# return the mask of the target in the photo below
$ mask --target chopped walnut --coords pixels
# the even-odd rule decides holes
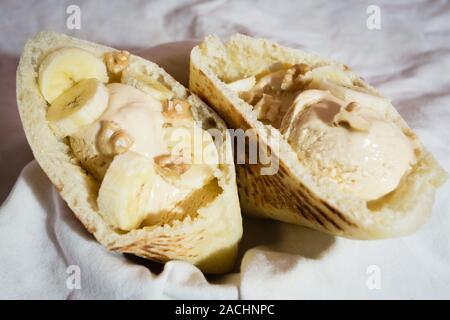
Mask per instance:
[[[302,89],[303,85],[304,85],[303,76],[306,72],[310,71],[310,69],[308,65],[301,63],[293,66],[288,69],[287,70],[281,84],[281,89],[283,90],[292,91],[296,91]]]
[[[169,154],[165,154],[154,157],[154,162],[158,171],[165,176],[178,176],[184,173],[189,169],[190,165],[183,162],[183,156],[177,156]]]
[[[365,82],[363,78],[359,77],[359,78],[352,80],[352,83],[354,86],[366,89],[366,85],[363,83]]]
[[[311,70],[309,66],[307,64],[301,63],[300,64],[296,64],[293,66],[291,67],[294,68],[296,70],[297,74],[304,74],[310,71]]]
[[[251,91],[247,91],[241,92],[239,93],[239,97],[248,103],[252,105],[253,105],[259,101],[262,97],[263,94],[262,91],[256,90],[249,90]]]
[[[360,108],[360,107],[359,103],[355,102],[350,102],[345,108],[346,111],[351,112],[355,110],[356,109]]]
[[[122,130],[115,132],[111,137],[111,143],[113,147],[113,153],[115,154],[119,154],[124,152],[128,150],[134,142],[132,137]]]
[[[276,119],[279,113],[279,110],[281,105],[280,101],[276,100],[272,96],[267,94],[263,94],[261,99],[257,102],[253,109],[257,111],[257,118],[260,120],[267,120],[273,123]]]
[[[104,56],[105,61],[107,68],[108,71],[112,76],[120,79],[123,70],[128,66],[130,53],[127,51],[121,50],[123,51],[106,52]]]
[[[295,74],[295,69],[293,68],[291,68],[287,70],[285,75],[283,78],[281,85],[281,89],[283,90],[287,90],[292,89],[292,88],[294,84]]]
[[[370,122],[356,112],[361,106],[356,102],[351,102],[337,114],[335,116],[333,120],[334,124],[340,126],[345,126],[352,130],[359,131],[367,132],[370,128]]]
[[[171,100],[165,100],[163,103],[163,115],[168,122],[179,120],[192,120],[192,114],[190,110],[191,106],[188,102],[178,99]]]
[[[130,135],[120,128],[120,127],[116,122],[112,121],[103,120],[99,123],[101,123],[101,127],[97,137],[97,146],[100,152],[105,155],[110,156],[114,156],[118,154],[122,153],[128,150],[134,144],[134,139]]]

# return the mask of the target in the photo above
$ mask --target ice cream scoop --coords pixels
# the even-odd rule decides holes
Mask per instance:
[[[384,118],[381,113],[363,106],[356,102],[345,101],[335,97],[327,91],[317,90],[307,90],[298,95],[293,105],[284,120],[281,129],[287,140],[296,152],[300,161],[314,176],[332,179],[339,185],[343,192],[347,192],[367,201],[378,199],[397,188],[402,178],[416,162],[413,143],[395,123]]]
[[[150,158],[167,152],[164,142],[162,128],[163,123],[162,106],[161,102],[131,86],[118,83],[107,84],[109,98],[105,112],[96,121],[82,128],[70,137],[71,147],[77,157],[89,171],[101,180],[114,156],[129,149]]]

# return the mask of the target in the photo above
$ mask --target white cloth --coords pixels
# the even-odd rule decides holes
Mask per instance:
[[[156,44],[169,41],[198,39],[210,32],[225,36],[238,32],[273,39],[295,47],[303,48],[345,62],[393,100],[394,104],[446,170],[450,171],[450,141],[448,131],[450,120],[450,4],[442,1],[359,2],[299,1],[262,1],[215,1],[193,2],[169,1],[74,1],[82,10],[82,30],[68,31],[65,27],[65,3],[57,1],[3,1],[0,5],[0,21],[2,33],[0,40],[0,166],[0,201],[12,190],[0,209],[0,298],[138,298],[142,299],[163,298],[239,298],[338,298],[397,298],[408,299],[431,298],[450,298],[450,182],[439,191],[430,220],[414,235],[402,238],[376,241],[359,241],[337,238],[300,227],[264,220],[244,219],[244,235],[235,273],[207,278],[195,267],[183,262],[170,262],[163,267],[134,258],[106,251],[85,231],[61,199],[37,164],[33,162],[26,166],[17,179],[18,172],[32,159],[21,128],[15,104],[14,74],[18,56],[26,38],[43,29],[51,29],[121,48],[125,47],[159,63],[177,78],[186,84],[188,55],[192,42],[177,43],[146,49]],[[367,8],[371,4],[379,5],[381,12],[381,30],[370,30],[366,28]],[[67,284],[73,274],[67,268],[71,265],[79,266],[81,289],[69,289]]]

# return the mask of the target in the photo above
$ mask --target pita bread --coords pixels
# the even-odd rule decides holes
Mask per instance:
[[[258,120],[250,104],[239,98],[238,94],[225,84],[269,70],[276,63],[291,66],[295,64],[304,63],[313,68],[318,66],[333,65],[345,69],[348,75],[361,86],[373,93],[379,95],[377,91],[343,64],[312,54],[286,47],[264,39],[256,39],[239,34],[234,36],[224,45],[217,36],[209,36],[191,51],[190,74],[190,89],[205,101],[234,129],[255,129],[258,141],[273,159],[279,163],[279,169],[275,175],[264,175],[260,173],[262,163],[238,165],[236,167],[240,200],[243,211],[252,215],[269,218],[309,227],[330,234],[359,239],[373,239],[400,236],[414,232],[424,223],[431,210],[436,189],[446,180],[447,175],[428,151],[420,144],[420,152],[417,163],[396,189],[382,199],[372,202],[367,202],[339,190],[337,184],[314,176],[300,163],[295,152],[283,137],[279,130]],[[386,110],[387,116],[399,126],[405,134],[416,136],[391,104]]]
[[[127,232],[119,232],[105,222],[99,213],[96,199],[99,183],[79,165],[77,159],[73,156],[66,140],[57,139],[48,125],[46,118],[47,104],[40,92],[37,80],[39,65],[45,56],[56,49],[67,46],[81,48],[103,59],[104,53],[115,49],[51,32],[42,32],[27,42],[24,48],[17,71],[17,99],[20,115],[27,138],[36,160],[48,176],[65,201],[85,227],[102,245],[113,251],[132,254],[156,261],[181,260],[193,263],[205,272],[212,273],[222,273],[228,271],[233,266],[238,244],[242,234],[242,225],[233,162],[219,165],[223,175],[217,179],[221,192],[214,200],[198,210],[195,217],[190,216],[161,225],[140,228]],[[225,159],[231,155],[230,137],[222,120],[205,104],[196,96],[191,94],[160,67],[139,57],[131,55],[129,67],[138,64],[145,67],[152,77],[159,79],[174,93],[175,98],[185,99],[190,103],[195,120],[202,120],[202,125],[219,129],[225,142],[218,146],[219,154]]]

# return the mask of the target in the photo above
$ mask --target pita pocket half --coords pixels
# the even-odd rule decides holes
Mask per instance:
[[[412,233],[422,225],[431,211],[436,190],[446,180],[447,174],[424,147],[390,102],[344,64],[275,43],[238,34],[223,44],[217,36],[209,36],[191,51],[190,76],[190,89],[210,104],[231,128],[244,130],[250,142],[257,141],[263,156],[255,160],[249,148],[245,149],[244,161],[236,166],[239,193],[243,211],[250,214],[305,226],[327,233],[357,239],[374,239],[400,236]],[[277,170],[267,170],[269,165]]]
[[[41,32],[25,44],[17,72],[17,99],[20,115],[27,138],[36,159],[70,208],[86,228],[105,247],[114,251],[133,254],[156,261],[183,260],[194,264],[207,273],[225,273],[233,266],[238,244],[242,234],[242,226],[230,140],[224,122],[196,96],[190,93],[161,68],[151,62],[126,52],[51,32]]]

